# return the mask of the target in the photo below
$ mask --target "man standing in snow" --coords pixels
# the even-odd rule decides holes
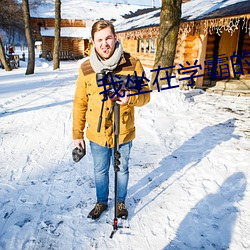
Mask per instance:
[[[108,207],[109,183],[109,171],[111,159],[113,159],[114,145],[113,123],[114,115],[112,111],[112,103],[115,101],[120,105],[120,123],[119,146],[119,151],[121,155],[118,175],[117,212],[117,217],[127,218],[128,214],[125,204],[125,200],[127,193],[128,180],[129,176],[128,164],[132,142],[135,137],[134,114],[134,106],[140,107],[148,103],[150,99],[150,91],[147,84],[142,85],[143,91],[139,94],[135,89],[126,90],[114,100],[108,99],[103,104],[103,97],[100,93],[104,91],[103,87],[98,86],[99,82],[97,82],[98,75],[104,75],[107,71],[113,74],[126,75],[135,75],[135,70],[138,76],[142,76],[143,70],[141,63],[123,50],[121,43],[117,39],[113,25],[110,21],[101,20],[94,23],[91,33],[93,44],[93,49],[89,59],[84,62],[80,67],[77,81],[73,107],[73,139],[76,147],[85,147],[84,135],[83,131],[87,122],[86,136],[90,142],[90,146],[93,159],[97,201],[95,206],[89,213],[88,218],[97,219]],[[97,132],[98,122],[98,118],[102,109],[103,111],[103,119],[99,132]]]

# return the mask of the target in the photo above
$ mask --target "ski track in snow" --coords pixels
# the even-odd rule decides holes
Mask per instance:
[[[173,90],[152,94],[151,102],[147,106],[136,109],[136,117],[137,137],[133,143],[130,165],[130,178],[127,202],[130,229],[122,228],[117,231],[113,239],[108,238],[112,230],[113,214],[113,170],[110,174],[110,200],[108,212],[101,217],[99,221],[91,223],[85,218],[95,202],[95,191],[90,150],[87,143],[87,154],[80,163],[74,164],[71,158],[71,151],[73,147],[71,136],[71,118],[72,103],[79,63],[63,65],[60,71],[42,71],[33,76],[41,82],[41,86],[6,99],[1,103],[0,146],[1,157],[0,166],[0,249],[129,249],[235,249],[250,249],[249,224],[249,189],[247,183],[249,179],[249,166],[250,110],[249,99],[219,96],[206,94],[199,90],[184,92]],[[32,76],[28,80],[32,82]]]

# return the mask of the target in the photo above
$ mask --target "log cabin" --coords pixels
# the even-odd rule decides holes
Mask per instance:
[[[191,64],[198,60],[198,63],[201,67],[197,74],[205,76],[197,77],[195,85],[198,87],[214,86],[216,80],[228,78],[235,78],[238,74],[240,78],[250,78],[250,4],[248,0],[235,0],[227,1],[223,0],[219,1],[211,0],[194,0],[182,2],[182,14],[177,43],[174,64],[175,68],[174,73],[178,75],[177,70],[182,65],[187,66],[187,61]],[[141,60],[145,67],[153,68],[159,33],[160,17],[161,8],[152,8],[145,11],[140,10],[130,15],[124,16],[124,19],[114,23],[119,39],[122,43],[125,50]],[[211,78],[211,61],[213,59],[213,68],[216,73]],[[240,66],[242,70],[235,69]],[[238,62],[241,58],[242,65]]]
[[[88,51],[90,34],[90,30],[89,26],[91,26],[93,22],[92,20],[75,20],[61,19],[61,29],[60,52],[60,60],[75,59],[80,59],[87,55],[88,55]],[[54,28],[55,18],[32,18],[33,32],[33,36],[35,41],[41,41],[41,57],[52,60],[52,55],[54,43]]]
[[[106,19],[112,21],[112,22],[122,17],[121,16],[140,9],[148,8],[148,6],[129,4],[119,4],[107,2],[101,2],[89,0],[81,1],[83,0],[61,0],[61,38],[60,59],[78,59],[83,57],[89,55],[91,44],[90,33],[93,22],[100,19]],[[41,41],[41,57],[51,59],[54,41],[55,5],[52,1],[45,1],[44,3],[31,10],[31,19],[33,34],[34,42]]]

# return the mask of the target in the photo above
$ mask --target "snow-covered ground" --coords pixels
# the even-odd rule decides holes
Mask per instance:
[[[249,189],[250,177],[250,99],[207,94],[199,90],[184,92],[175,89],[152,93],[151,103],[136,110],[137,138],[134,140],[130,164],[130,177],[127,202],[129,213],[128,223],[130,228],[119,229],[113,239],[108,238],[112,230],[113,215],[113,172],[111,168],[110,198],[109,209],[98,222],[91,223],[87,221],[86,216],[95,203],[95,192],[93,176],[93,165],[88,143],[87,154],[78,164],[72,161],[71,153],[74,146],[71,139],[72,103],[77,75],[81,61],[61,62],[61,69],[53,72],[51,63],[37,58],[35,74],[25,76],[25,63],[21,61],[21,67],[8,72],[0,69],[0,249],[6,250],[29,249],[85,250],[94,249],[158,250],[193,249],[250,249],[250,193]]]

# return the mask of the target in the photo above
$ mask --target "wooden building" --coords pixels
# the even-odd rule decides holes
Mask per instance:
[[[231,4],[224,1],[213,1],[193,0],[182,3],[182,16],[177,43],[175,61],[175,74],[180,67],[180,64],[187,66],[187,62],[193,65],[196,59],[201,67],[197,74],[204,74],[204,77],[198,77],[196,80],[196,86],[212,86],[217,79],[236,78],[236,72],[245,72],[239,77],[250,77],[250,6],[249,1],[243,0],[239,0]],[[140,59],[145,67],[153,68],[159,31],[160,13],[160,8],[156,9],[151,9],[141,14],[140,11],[115,24],[118,36],[123,45],[124,49]],[[206,3],[210,5],[206,9]],[[241,60],[241,66],[238,60]],[[232,55],[239,55],[239,57]]]
[[[61,46],[60,50],[61,56],[73,54],[77,59],[89,54],[90,50],[90,30],[94,21],[101,19],[114,20],[121,18],[121,16],[137,10],[146,8],[146,6],[135,5],[131,4],[119,4],[107,2],[72,0],[61,0]],[[33,36],[35,41],[42,41],[42,57],[46,58],[53,50],[54,39],[55,7],[54,1],[44,1],[44,3],[31,10],[31,18],[33,30]]]
[[[83,58],[86,54],[88,50],[89,45],[90,31],[89,25],[90,27],[94,21],[75,20],[61,19],[61,34],[60,51],[60,55],[61,59],[69,59],[69,57],[73,55],[75,59]],[[46,58],[53,52],[54,40],[54,28],[55,18],[32,18],[33,36],[35,41],[41,41],[41,50],[42,52],[41,57]]]

